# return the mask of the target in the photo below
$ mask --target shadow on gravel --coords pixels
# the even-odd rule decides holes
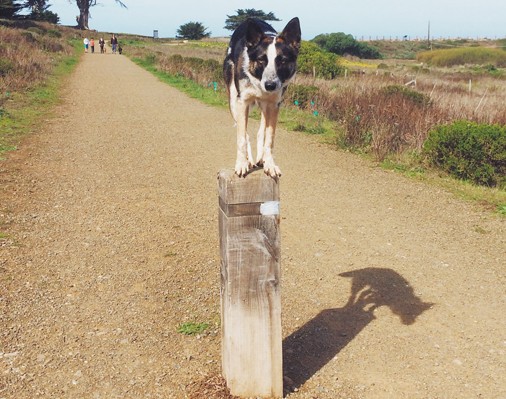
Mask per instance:
[[[431,307],[433,303],[425,303],[415,295],[411,286],[403,277],[393,270],[386,268],[366,268],[343,273],[339,276],[351,278],[351,295],[344,307],[324,310],[315,317],[289,336],[283,340],[283,359],[285,382],[285,394],[302,385],[331,360],[369,324],[375,319],[374,310],[382,306],[388,306],[393,313],[398,316],[403,324],[408,325],[413,324],[418,316]]]

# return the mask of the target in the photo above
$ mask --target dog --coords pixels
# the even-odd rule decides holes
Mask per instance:
[[[272,152],[278,115],[283,96],[289,83],[295,77],[297,57],[299,52],[301,39],[301,32],[299,19],[295,16],[279,34],[267,22],[254,18],[249,18],[238,26],[232,35],[224,62],[223,67],[224,78],[228,94],[230,111],[237,125],[237,156],[235,166],[235,173],[240,177],[245,177],[254,166],[263,167],[265,173],[274,178],[281,176],[281,171],[274,161]],[[261,113],[261,120],[257,138],[257,155],[254,163],[247,127],[248,118],[250,107],[256,104],[260,107]]]

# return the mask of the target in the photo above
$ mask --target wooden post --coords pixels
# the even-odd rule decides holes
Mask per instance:
[[[279,181],[265,175],[262,169],[254,172],[241,179],[231,170],[222,170],[219,174],[219,215],[221,266],[221,311],[222,333],[222,372],[232,395],[243,397],[281,398],[283,394],[281,318],[279,204]]]

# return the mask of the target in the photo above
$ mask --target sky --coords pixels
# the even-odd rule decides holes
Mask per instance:
[[[296,0],[286,1],[258,0],[254,1],[232,0],[192,0],[188,3],[163,0],[123,0],[128,9],[121,8],[114,0],[99,0],[99,4],[91,9],[90,29],[113,33],[126,33],[152,36],[154,30],[158,30],[159,37],[174,37],[179,26],[188,22],[200,22],[210,31],[212,37],[229,36],[231,32],[223,28],[227,15],[234,15],[238,9],[252,8],[272,13],[282,21],[270,23],[280,32],[289,20],[296,15],[300,19],[303,39],[309,40],[322,33],[342,32],[352,35],[359,40],[364,39],[401,38],[406,35],[411,39],[419,38],[426,39],[429,31],[432,38],[506,38],[506,0],[425,0],[421,1],[403,0],[356,0],[341,2],[334,0]],[[79,13],[75,1],[63,0],[47,0],[51,6],[49,10],[58,13],[62,25],[75,25],[75,18]]]

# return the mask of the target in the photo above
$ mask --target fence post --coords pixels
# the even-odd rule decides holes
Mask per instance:
[[[240,178],[231,170],[221,170],[218,177],[219,199],[219,215],[221,270],[222,372],[232,395],[243,397],[281,398],[283,394],[281,314],[279,206],[279,180],[266,176],[261,169]]]

